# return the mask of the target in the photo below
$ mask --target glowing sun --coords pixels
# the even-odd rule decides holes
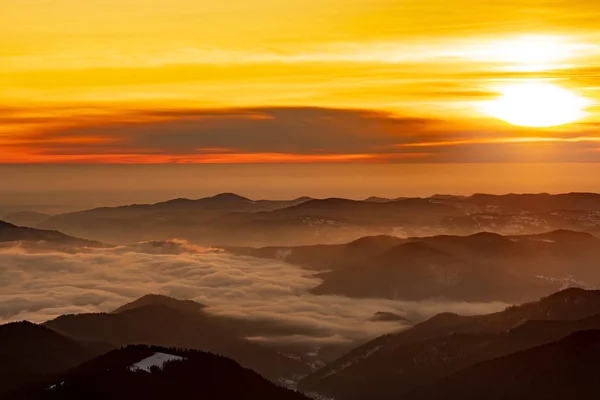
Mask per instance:
[[[542,82],[529,82],[525,83],[518,83],[502,86],[497,89],[500,95],[497,99],[484,103],[482,108],[485,113],[513,125],[528,127],[550,127],[562,125],[574,122],[584,118],[586,114],[585,109],[590,105],[588,100],[572,91],[552,83]]]

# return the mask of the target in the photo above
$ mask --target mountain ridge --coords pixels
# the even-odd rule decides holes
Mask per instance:
[[[573,288],[558,292],[534,302],[508,308],[504,311],[476,316],[461,316],[449,313],[440,314],[399,333],[384,335],[355,349],[302,380],[298,387],[307,392],[315,392],[342,400],[358,400],[368,393],[377,398],[399,398],[418,386],[423,386],[475,364],[556,340],[579,330],[600,329],[600,292]],[[553,329],[538,328],[539,324],[553,324]]]
[[[55,230],[45,230],[27,227],[22,227],[0,220],[0,242],[17,242],[21,241],[30,242],[44,242],[62,244],[68,244],[93,247],[99,247],[104,246],[102,243],[85,239],[81,239],[76,237],[70,236]]]
[[[213,318],[201,312],[202,307],[194,308],[193,302],[171,299],[166,302],[162,299],[153,303],[138,300],[121,307],[112,313],[104,313],[64,315],[53,320],[47,321],[44,325],[64,335],[86,342],[103,342],[118,346],[141,344],[204,350],[222,354],[229,357],[275,381],[290,378],[297,374],[307,373],[310,369],[305,363],[282,356],[272,349],[251,342],[237,336],[221,325]]]
[[[538,398],[554,400],[569,398],[584,399],[594,399],[598,397],[596,366],[600,357],[600,329],[577,331],[557,341],[528,349],[481,363],[455,373],[431,385],[416,389],[401,399],[406,400],[428,400],[454,398],[473,400],[484,398],[493,400],[509,398],[519,400]]]
[[[429,197],[354,200],[339,198],[315,199],[304,197],[292,200],[254,200],[232,193],[224,193],[199,199],[174,199],[152,204],[142,204],[99,208],[51,216],[39,224],[39,228],[58,230],[74,236],[124,244],[150,240],[165,240],[177,237],[203,245],[256,246],[303,244],[330,244],[347,242],[363,236],[386,235],[409,237],[445,234],[462,235],[483,231],[492,231],[503,235],[532,234],[559,229],[590,231],[600,226],[600,195],[587,193],[495,195],[477,194],[469,196],[436,195]]]
[[[37,399],[95,399],[99,400],[140,398],[149,399],[178,398],[192,398],[234,400],[254,399],[273,400],[308,400],[305,396],[297,392],[275,385],[253,371],[244,368],[234,361],[225,357],[205,352],[155,346],[134,345],[112,351],[89,361],[55,379],[11,393],[7,398],[12,399],[32,398]],[[133,367],[138,364],[148,362],[157,354],[173,361],[156,364],[151,362],[147,370],[140,370]]]

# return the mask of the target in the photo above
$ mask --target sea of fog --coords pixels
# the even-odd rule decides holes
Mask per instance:
[[[252,340],[267,341],[325,343],[347,343],[358,340],[367,340],[399,328],[397,323],[369,321],[375,312],[384,311],[398,313],[416,322],[445,311],[463,314],[479,314],[503,309],[508,305],[501,303],[472,303],[437,300],[413,302],[378,299],[351,299],[346,297],[313,295],[307,291],[320,283],[315,273],[281,261],[236,256],[214,249],[203,249],[181,241],[159,243],[143,243],[133,246],[98,249],[83,248],[68,252],[26,249],[18,244],[0,249],[0,323],[21,320],[40,322],[65,314],[97,312],[109,312],[128,302],[147,294],[161,294],[180,299],[190,299],[205,304],[209,313],[239,319],[271,322],[292,328],[289,335],[269,336],[255,336]]]

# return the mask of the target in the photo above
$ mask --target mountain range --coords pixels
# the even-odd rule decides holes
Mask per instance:
[[[519,400],[540,399],[551,400],[574,399],[598,399],[597,372],[600,356],[600,329],[575,332],[560,340],[512,354],[476,365],[456,373],[431,385],[418,389],[401,398],[407,400],[431,400],[454,399],[473,400],[486,399],[495,400],[512,399]]]
[[[97,342],[106,343],[114,347],[124,346],[132,344],[143,344],[192,349],[199,349],[223,355],[234,359],[245,367],[250,368],[275,381],[281,381],[295,378],[310,371],[309,365],[298,360],[286,357],[269,348],[248,341],[234,333],[221,324],[219,319],[203,312],[203,305],[190,301],[183,301],[156,295],[148,295],[121,307],[111,313],[102,313],[65,315],[44,323],[45,327],[81,342]]]
[[[231,193],[225,193],[196,200],[176,199],[159,203],[100,208],[45,217],[38,215],[13,215],[8,218],[36,228],[57,230],[73,236],[110,243],[126,244],[151,240],[185,239],[205,246],[248,246],[326,244],[347,242],[364,236],[387,235],[406,237],[440,235],[467,235],[485,231],[506,235],[533,234],[560,229],[595,232],[600,225],[600,195],[591,193],[498,195],[477,194],[472,196],[437,195],[426,198],[401,198],[393,199],[371,198],[361,201],[334,198],[328,199],[313,199],[305,197],[287,201],[277,200],[253,200]]]
[[[402,238],[384,235],[361,238],[344,244],[325,245],[252,247],[225,247],[227,251],[236,255],[277,259],[314,271],[321,283],[309,291],[318,295],[340,295],[358,298],[380,298],[415,301],[437,299],[484,302],[495,301],[513,304],[533,300],[566,287],[575,286],[589,288],[600,287],[600,273],[597,268],[600,257],[600,239],[588,233],[562,230],[539,234],[502,236],[498,234],[483,232],[467,236],[440,235],[428,237]],[[73,237],[54,231],[20,227],[0,221],[0,242],[10,245],[18,241],[21,246],[37,250],[49,247],[54,250],[75,251],[82,248],[110,247],[101,243]]]
[[[99,247],[103,245],[99,242],[82,239],[70,236],[54,230],[45,230],[19,226],[14,225],[4,221],[0,221],[0,243],[13,242],[17,242],[21,241],[26,242],[34,242],[40,245],[48,244],[57,246],[66,245],[88,247]]]
[[[502,312],[484,315],[467,317],[447,313],[438,315],[403,332],[380,337],[361,346],[305,378],[299,383],[299,388],[307,393],[315,393],[341,400],[373,398],[382,399],[402,399],[421,387],[428,388],[434,383],[464,369],[476,370],[480,363],[553,342],[581,330],[600,329],[600,291],[586,291],[582,289],[568,289],[534,302],[509,308]],[[443,398],[478,398],[457,396]],[[474,380],[474,393],[478,391]]]
[[[304,399],[302,394],[282,388],[277,384],[293,384],[280,378],[287,372],[296,372],[295,380],[305,375],[298,360],[282,361],[283,356],[237,337],[206,318],[202,304],[149,294],[108,314],[67,315],[40,325],[24,322],[0,325],[0,397],[14,399],[75,399],[152,398],[198,396],[209,399]],[[596,371],[600,358],[600,291],[567,289],[533,302],[511,307],[501,312],[472,316],[442,313],[401,332],[382,336],[362,345],[300,380],[298,388],[312,398],[348,400],[369,399],[430,400],[446,398],[474,399],[487,398],[497,399],[566,398],[588,399],[597,398]],[[271,381],[246,368],[250,367]]]
[[[6,222],[19,226],[32,228],[43,222],[51,217],[53,215],[31,211],[22,211],[20,212],[10,213],[1,217]]]
[[[184,239],[195,244],[221,247],[232,256],[273,259],[297,266],[316,286],[303,287],[300,295],[326,300],[336,296],[404,301],[406,306],[427,302],[518,304],[496,313],[467,316],[443,312],[425,320],[417,313],[387,307],[364,318],[365,324],[398,324],[393,333],[358,342],[324,344],[266,343],[247,339],[281,335],[303,335],[297,328],[280,323],[214,315],[202,303],[149,294],[109,312],[63,315],[40,324],[25,321],[0,325],[0,397],[20,399],[81,399],[192,397],[212,399],[306,399],[305,395],[282,387],[298,389],[313,399],[357,400],[366,399],[412,400],[504,398],[527,399],[598,398],[596,370],[600,365],[600,291],[589,290],[600,286],[600,195],[583,193],[512,195],[434,196],[426,198],[369,198],[365,200],[299,198],[288,201],[253,200],[230,193],[196,200],[178,199],[160,203],[96,209],[52,216],[23,212],[6,216],[10,222],[0,222],[0,244],[3,248],[20,246],[19,256],[27,257],[36,250],[78,253],[135,252],[143,246],[148,257],[178,255],[196,257]],[[149,240],[136,246],[112,246],[103,243],[126,244]],[[272,263],[296,271],[291,265]]]
[[[26,384],[46,379],[48,377],[75,367],[85,361],[101,354],[102,350],[99,346],[93,345],[88,346],[73,340],[45,327],[28,322],[20,322],[0,325],[0,394],[15,389]]]
[[[11,399],[118,399],[163,399],[167,398],[182,399],[186,398],[236,400],[250,399],[277,400],[308,400],[301,394],[276,385],[250,370],[242,367],[231,359],[205,352],[153,346],[144,346],[136,345],[111,351],[55,378],[8,394],[4,397]]]
[[[440,298],[467,301],[499,301],[514,303],[533,300],[569,286],[595,287],[600,286],[600,274],[597,267],[600,256],[600,240],[588,233],[560,230],[536,235],[504,236],[493,233],[479,233],[468,236],[439,236],[403,239],[389,236],[366,237],[346,244],[289,247],[245,248],[228,248],[233,254],[279,259],[317,272],[322,283],[311,291],[316,294],[334,294],[352,297],[379,297],[404,300],[421,300]]]

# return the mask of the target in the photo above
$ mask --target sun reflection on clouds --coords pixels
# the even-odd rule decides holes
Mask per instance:
[[[498,70],[520,72],[538,72],[573,67],[568,61],[600,53],[600,46],[566,37],[551,35],[524,35],[498,40],[494,39],[490,40],[477,39],[477,41],[466,44],[461,50],[448,52],[448,54],[457,57],[471,60],[472,62],[500,64]]]
[[[551,64],[569,59],[588,49],[591,45],[585,44],[573,43],[562,37],[541,35],[533,35],[506,40],[496,41],[491,43],[483,49],[483,55],[489,56],[493,60],[504,62],[519,64]]]

